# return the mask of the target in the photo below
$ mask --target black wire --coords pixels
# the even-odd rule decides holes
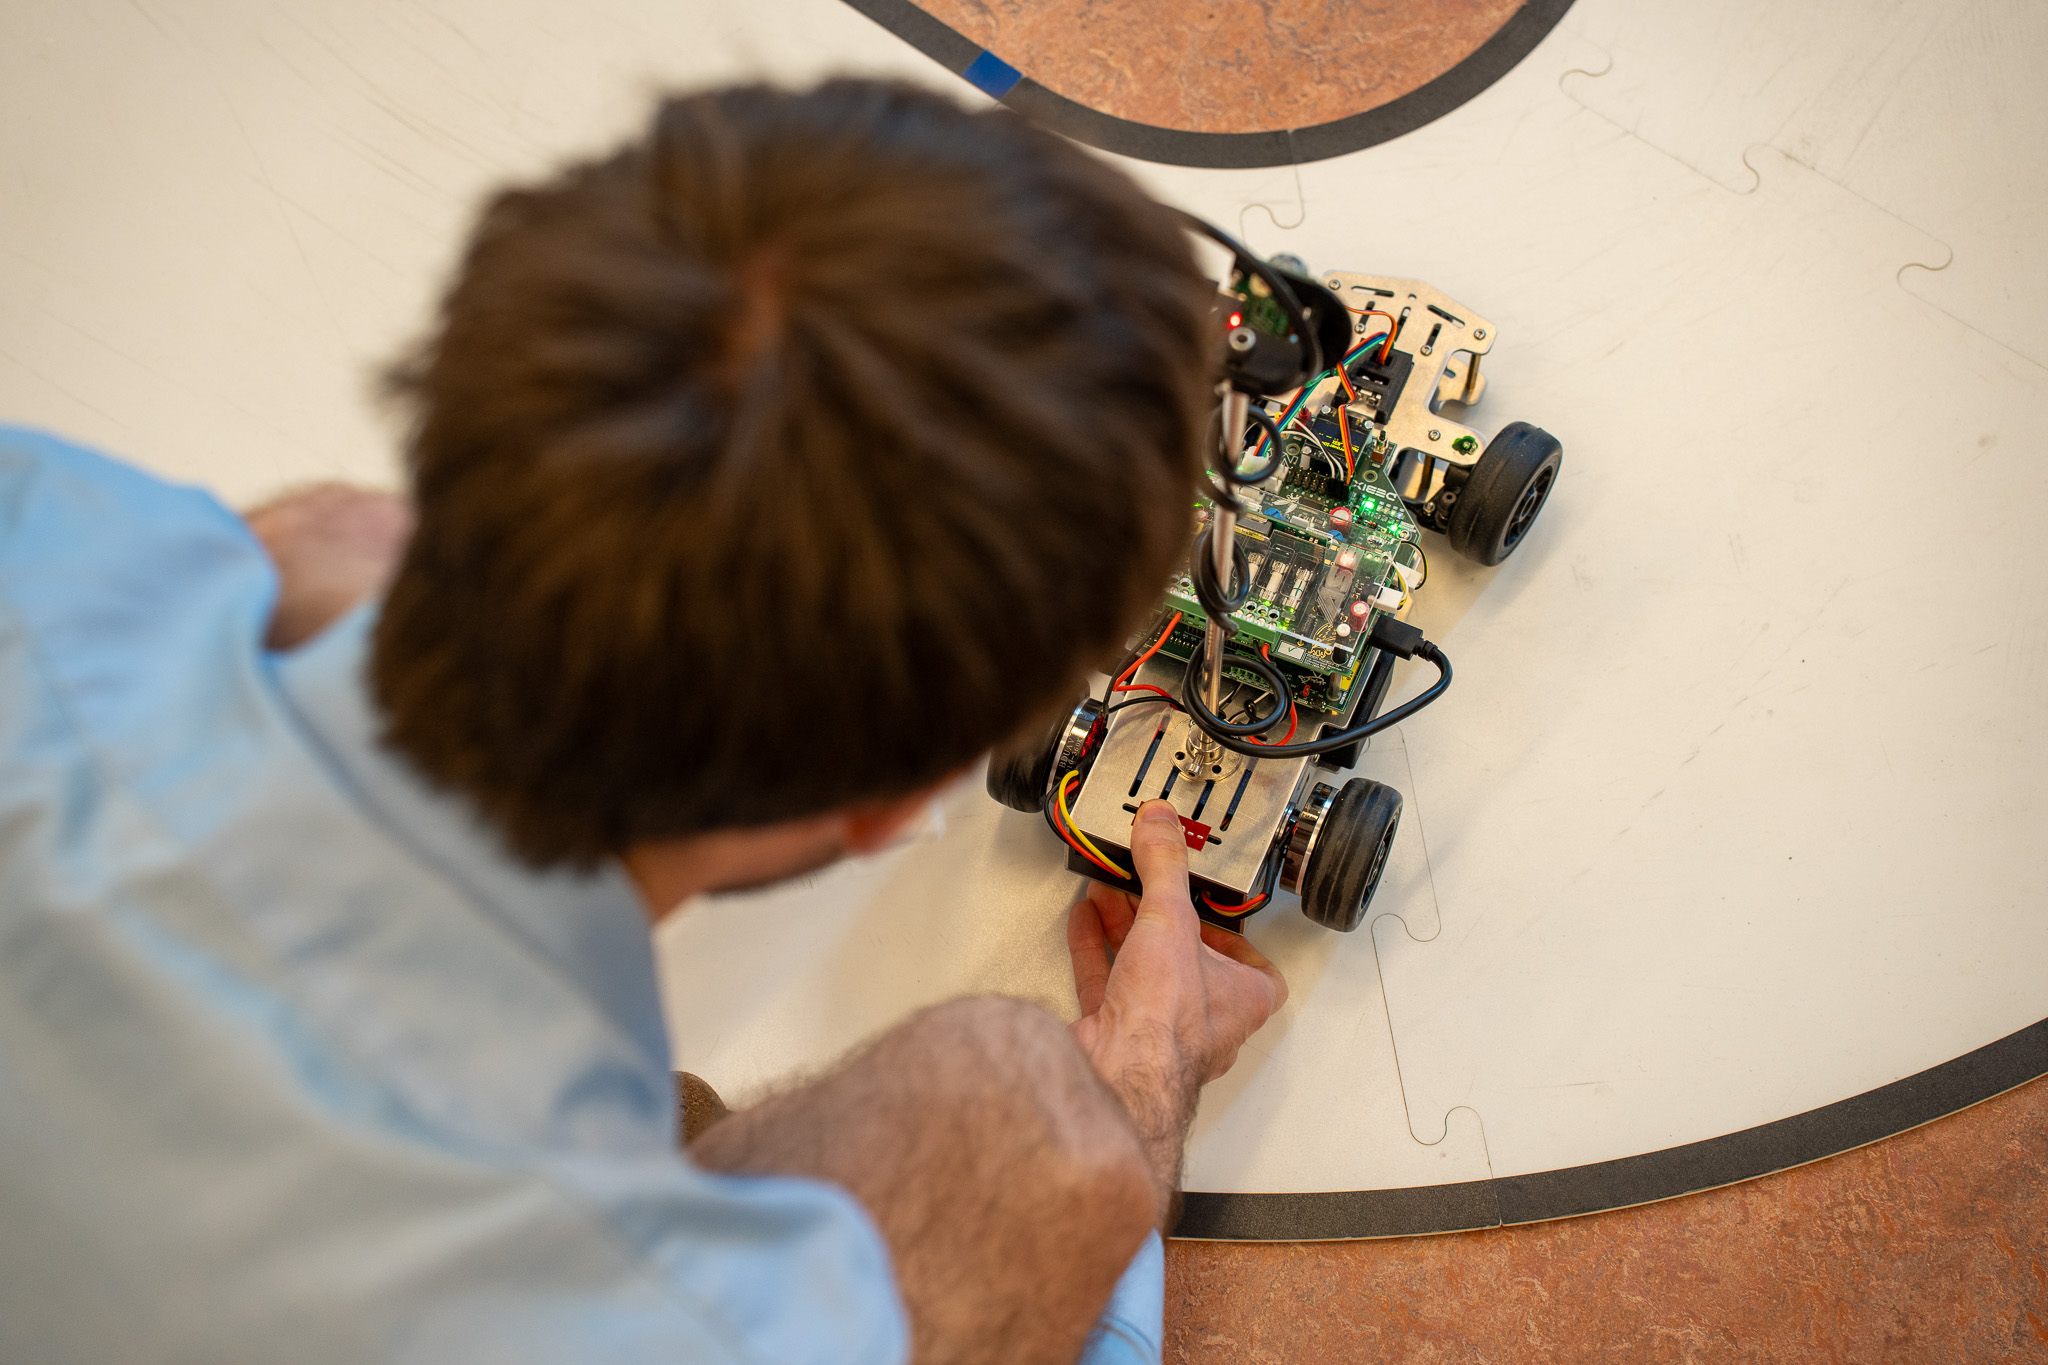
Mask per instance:
[[[1279,428],[1262,408],[1251,406],[1247,408],[1246,433],[1240,433],[1234,446],[1220,438],[1214,447],[1215,454],[1209,468],[1216,477],[1209,490],[1211,500],[1235,513],[1243,512],[1243,505],[1236,495],[1236,489],[1257,484],[1271,477],[1285,463],[1285,451]],[[1257,449],[1271,450],[1252,474],[1241,474],[1238,469],[1246,457],[1249,443],[1244,436],[1254,428],[1259,430],[1261,439]],[[1220,423],[1222,409],[1220,404],[1215,413]]]
[[[1128,707],[1144,704],[1165,704],[1177,711],[1186,709],[1173,697],[1150,694],[1141,697],[1124,700],[1106,708],[1103,714],[1107,715]]]
[[[1238,665],[1258,674],[1278,703],[1270,714],[1242,724],[1232,723],[1200,703],[1200,713],[1192,703],[1186,708],[1207,733],[1218,738],[1259,735],[1273,728],[1287,713],[1290,688],[1284,676],[1263,656],[1232,651],[1225,647],[1225,666]],[[1183,696],[1184,703],[1199,689],[1199,680],[1204,679],[1208,641],[1206,635],[1188,661]],[[1225,744],[1239,752],[1267,754],[1268,745],[1240,749],[1234,744]]]
[[[1224,695],[1219,703],[1219,713],[1227,717],[1232,704],[1244,687],[1244,683],[1240,680],[1233,680],[1230,691]],[[1250,703],[1246,703],[1240,716],[1248,716],[1250,712]]]
[[[1162,640],[1165,634],[1163,623],[1172,620],[1172,615],[1162,608],[1155,619],[1162,621],[1162,628],[1156,635],[1148,628],[1145,642],[1129,652],[1118,665],[1116,670],[1107,675],[1100,701],[1106,714],[1112,708],[1109,704],[1113,689],[1117,680],[1134,662]]]
[[[1258,732],[1229,722],[1209,710],[1202,701],[1192,660],[1181,697],[1189,718],[1224,747],[1242,755],[1261,758],[1286,758],[1316,756],[1334,751],[1381,732],[1415,714],[1438,699],[1449,687],[1453,675],[1450,661],[1436,645],[1425,640],[1416,648],[1416,655],[1432,663],[1440,673],[1436,681],[1413,699],[1374,719],[1317,740],[1268,745],[1251,743],[1240,736]],[[1271,727],[1275,718],[1286,711],[1284,704],[1257,726],[1259,731]],[[1247,661],[1256,656],[1230,655],[1233,660]],[[1288,695],[1284,683],[1276,692],[1284,699]]]
[[[1041,812],[1048,826],[1064,845],[1072,847],[1066,837],[1062,834],[1054,813],[1059,782],[1055,782],[1052,791],[1044,802]]]
[[[1209,620],[1221,624],[1229,634],[1236,634],[1236,624],[1230,619],[1247,601],[1252,588],[1247,555],[1242,541],[1233,536],[1231,549],[1233,590],[1227,591],[1217,580],[1212,539],[1217,525],[1212,521],[1195,540],[1190,565],[1190,577],[1196,596]],[[1212,489],[1214,503],[1235,513],[1244,510],[1234,490],[1266,480],[1285,461],[1277,427],[1264,411],[1251,408],[1252,426],[1260,427],[1270,436],[1272,452],[1254,474],[1239,474],[1238,465],[1242,458],[1242,440],[1235,452],[1216,469],[1221,487]]]
[[[1282,848],[1276,847],[1269,852],[1265,873],[1261,880],[1257,897],[1269,902],[1276,890],[1279,877],[1284,861],[1284,852]]]
[[[1233,254],[1236,265],[1263,280],[1281,306],[1304,354],[1306,374],[1320,374],[1324,368],[1319,338],[1309,324],[1306,313],[1289,283],[1267,263],[1254,255],[1239,242],[1203,219],[1183,211],[1180,216],[1193,229],[1219,243]]]
[[[1236,626],[1227,619],[1245,604],[1251,589],[1248,557],[1242,541],[1233,536],[1232,550],[1234,591],[1227,595],[1216,580],[1213,547],[1214,522],[1195,539],[1190,565],[1190,576],[1197,599],[1210,620],[1224,624],[1233,634]]]
[[[1047,799],[1041,813],[1048,827],[1060,840],[1064,846],[1078,853],[1073,842],[1062,832],[1054,814],[1058,784],[1054,786],[1055,796]],[[1135,881],[1135,877],[1123,877],[1122,881],[1129,882]],[[1089,863],[1092,869],[1096,864]]]

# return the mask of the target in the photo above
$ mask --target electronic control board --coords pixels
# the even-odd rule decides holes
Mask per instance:
[[[1372,419],[1373,407],[1361,392],[1356,402],[1332,378],[1272,412],[1283,434],[1281,459],[1267,479],[1238,491],[1242,508],[1236,532],[1248,572],[1249,594],[1234,619],[1240,638],[1261,651],[1295,683],[1295,701],[1312,711],[1342,712],[1364,661],[1364,644],[1376,614],[1399,609],[1422,561],[1417,524],[1384,470],[1392,448]],[[1184,661],[1196,651],[1207,620],[1187,572],[1170,584],[1166,604],[1183,618],[1160,652]],[[1195,507],[1196,532],[1206,525],[1213,508],[1204,500]],[[1253,674],[1226,670],[1233,681],[1258,684]],[[1264,463],[1265,455],[1255,452],[1246,463]]]
[[[1479,364],[1497,340],[1493,324],[1422,281],[1259,264],[1239,245],[1203,226],[1236,256],[1216,311],[1229,357],[1219,395],[1223,426],[1213,481],[1191,508],[1189,559],[1100,697],[1086,695],[1047,729],[990,757],[988,791],[1012,809],[1037,813],[1067,846],[1070,869],[1129,891],[1138,885],[1129,847],[1132,819],[1148,799],[1172,803],[1187,837],[1189,886],[1204,921],[1231,929],[1286,890],[1312,922],[1346,933],[1362,925],[1400,822],[1400,792],[1369,777],[1341,777],[1373,736],[1437,701],[1452,680],[1445,650],[1399,618],[1429,575],[1420,535],[1426,528],[1473,564],[1497,566],[1522,542],[1556,480],[1563,449],[1554,436],[1524,421],[1507,424],[1488,441],[1456,419],[1486,391]],[[1436,681],[1388,707],[1398,659],[1435,667]],[[1219,563],[1211,532],[1232,525],[1231,554]]]

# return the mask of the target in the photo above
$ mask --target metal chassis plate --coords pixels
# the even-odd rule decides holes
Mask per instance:
[[[1442,416],[1434,408],[1441,402],[1477,403],[1486,385],[1477,360],[1491,349],[1496,335],[1492,324],[1425,282],[1330,270],[1321,280],[1351,308],[1373,307],[1394,317],[1398,324],[1393,348],[1410,354],[1414,369],[1392,412],[1381,416],[1388,439],[1398,448],[1415,449],[1450,464],[1469,466],[1475,464],[1487,441],[1479,432]],[[1469,355],[1460,372],[1446,369],[1455,352]],[[1470,452],[1458,452],[1453,443],[1469,435],[1475,444]]]
[[[1133,706],[1113,714],[1072,808],[1074,824],[1099,845],[1126,855],[1136,805],[1161,796],[1172,774],[1171,790],[1165,794],[1182,816],[1191,818],[1203,795],[1203,783],[1182,778],[1175,762],[1176,736],[1185,734],[1190,722],[1163,702],[1155,706]],[[1261,879],[1260,874],[1291,809],[1313,775],[1316,759],[1305,758],[1248,760],[1246,769],[1219,780],[1204,806],[1201,822],[1210,826],[1210,841],[1189,851],[1190,873],[1240,897],[1252,895]],[[1135,680],[1179,694],[1185,668],[1177,662],[1154,660],[1141,669]],[[1330,713],[1302,711],[1296,739],[1314,738],[1320,725],[1346,719]],[[1221,827],[1241,778],[1246,785],[1227,829]],[[1354,709],[1365,688],[1353,688],[1347,712]],[[1151,745],[1164,720],[1168,723],[1156,752]]]

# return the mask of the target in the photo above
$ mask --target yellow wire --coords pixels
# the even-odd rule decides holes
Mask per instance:
[[[1057,799],[1062,820],[1070,834],[1099,859],[1120,875],[1127,877],[1132,875],[1102,852],[1074,823],[1068,800],[1068,794],[1071,784],[1080,776],[1076,771],[1069,773],[1058,788]]]

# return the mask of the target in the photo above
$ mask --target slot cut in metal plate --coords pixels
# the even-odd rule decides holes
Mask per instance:
[[[1311,759],[1245,759],[1247,767],[1195,781],[1183,776],[1174,754],[1184,753],[1190,722],[1162,701],[1157,705],[1135,706],[1113,713],[1093,764],[1072,806],[1074,824],[1092,839],[1127,850],[1136,805],[1165,795],[1184,819],[1210,826],[1210,837],[1200,849],[1190,847],[1190,872],[1242,895],[1252,895],[1275,837]],[[1182,665],[1149,661],[1134,680],[1177,692],[1182,680]],[[1312,734],[1323,713],[1303,713],[1301,731]]]

